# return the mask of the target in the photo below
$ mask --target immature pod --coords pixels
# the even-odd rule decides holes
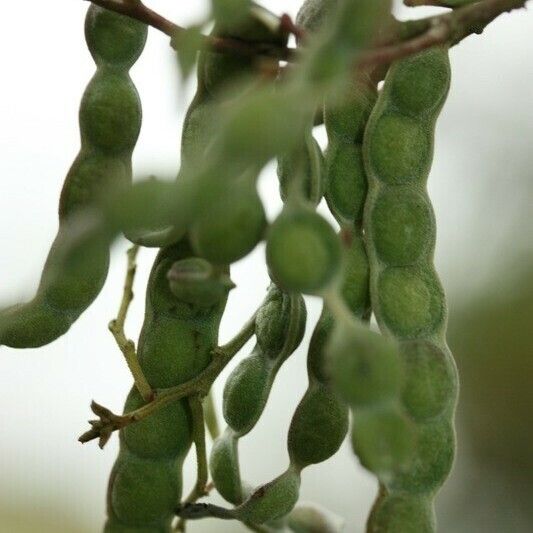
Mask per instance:
[[[285,203],[292,194],[297,197],[304,198],[314,205],[318,205],[320,202],[324,193],[324,157],[319,145],[312,135],[311,129],[309,129],[301,146],[293,151],[278,158],[277,172],[280,186],[280,196]]]
[[[109,487],[107,532],[120,532],[128,528],[132,530],[170,531],[175,506],[180,499],[182,490],[181,467],[192,443],[192,423],[188,401],[184,399],[170,404],[153,413],[147,418],[126,427],[120,433],[120,453],[112,472]],[[225,305],[227,293],[217,292],[218,298],[211,298],[208,306],[204,298],[197,304],[190,301],[188,291],[185,298],[181,298],[182,291],[172,291],[168,279],[168,273],[174,265],[193,260],[189,243],[182,242],[162,250],[156,258],[148,284],[145,318],[138,346],[139,361],[144,374],[152,388],[165,388],[175,386],[190,380],[205,368],[211,360],[213,349],[217,346],[218,328]],[[124,412],[133,411],[145,404],[134,386],[126,401]]]
[[[257,423],[267,403],[271,388],[281,366],[300,344],[305,330],[306,316],[305,304],[301,296],[290,296],[280,291],[276,286],[272,285],[266,298],[257,313],[255,324],[256,346],[250,356],[241,361],[228,378],[224,390],[223,414],[228,426],[224,433],[215,441],[210,460],[210,470],[218,491],[226,500],[235,505],[240,504],[251,491],[241,480],[238,458],[238,445],[239,439],[249,433]]]
[[[362,465],[382,479],[389,477],[409,460],[413,445],[412,428],[398,404],[402,375],[397,346],[356,321],[343,319],[341,315],[328,343],[328,368],[336,390],[352,409],[352,438],[353,448]],[[330,95],[324,106],[324,119],[329,142],[326,154],[326,198],[328,206],[340,225],[345,247],[344,277],[342,291],[345,302],[356,318],[365,322],[369,319],[370,310],[369,293],[369,266],[361,227],[368,185],[364,167],[362,146],[365,127],[377,97],[375,85],[366,76],[355,80],[351,80],[337,93]]]
[[[333,283],[340,273],[342,253],[338,238],[330,224],[312,209],[306,206],[297,204],[288,204],[269,229],[267,237],[266,256],[268,265],[272,278],[282,289],[307,294],[316,294],[324,290]]]
[[[454,454],[453,418],[457,393],[457,378],[454,362],[445,342],[446,306],[443,290],[433,266],[433,255],[435,243],[435,218],[426,190],[426,183],[432,160],[435,123],[447,95],[450,83],[450,69],[447,48],[436,47],[395,63],[390,69],[365,133],[363,154],[369,181],[369,189],[364,216],[365,235],[370,262],[372,306],[382,330],[400,342],[400,353],[407,373],[401,400],[405,409],[415,423],[416,445],[414,456],[407,469],[385,482],[385,498],[378,502],[370,520],[372,531],[435,531],[431,508],[433,496],[449,474]],[[419,517],[421,521],[418,530],[415,525]]]
[[[341,93],[332,95],[326,102],[324,108],[324,121],[328,137],[328,145],[325,155],[325,172],[326,190],[325,195],[329,208],[341,226],[358,231],[362,224],[363,212],[368,187],[366,173],[363,162],[362,146],[365,127],[377,97],[376,87],[365,77],[356,81],[350,81]]]
[[[97,70],[82,98],[79,115],[81,138],[81,149],[66,177],[59,204],[59,230],[46,261],[36,296],[31,301],[0,312],[0,344],[18,348],[38,347],[50,343],[65,333],[98,295],[106,279],[109,262],[109,241],[104,235],[94,233],[94,238],[83,241],[87,236],[80,236],[80,243],[74,243],[73,235],[81,235],[75,226],[82,223],[75,220],[79,211],[96,205],[102,190],[127,186],[131,179],[131,156],[139,134],[141,123],[141,106],[137,92],[128,72],[143,51],[147,33],[146,25],[96,6],[91,5],[87,13],[85,31],[87,44],[97,66]],[[75,255],[71,250],[74,246],[81,252]],[[83,252],[82,243],[91,247]],[[65,256],[71,257],[66,266]],[[59,266],[67,268],[62,274]]]
[[[263,205],[256,188],[256,182],[260,167],[256,165],[240,164],[241,153],[222,168],[214,168],[204,176],[197,198],[198,209],[192,221],[189,234],[192,245],[198,255],[216,264],[230,264],[247,255],[264,236],[267,223]],[[231,101],[242,91],[248,90],[261,71],[261,65],[255,57],[209,51],[200,58],[198,69],[199,85],[197,95],[187,117],[188,131],[184,131],[182,153],[187,167],[205,163],[202,159],[205,154],[202,150],[198,151],[196,139],[213,137],[217,131],[213,123],[213,113],[222,103]],[[251,43],[258,42],[285,45],[288,37],[271,13],[254,4],[247,15],[230,24],[226,21],[217,22],[212,34],[222,37],[229,37]],[[277,68],[277,61],[273,67]]]

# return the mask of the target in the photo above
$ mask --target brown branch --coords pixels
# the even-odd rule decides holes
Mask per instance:
[[[139,0],[87,0],[101,7],[135,19],[157,29],[170,37],[174,47],[179,46],[179,37],[185,33],[187,29],[172,22],[146,6]],[[246,56],[265,56],[280,60],[287,60],[292,59],[296,52],[294,48],[279,46],[268,43],[253,43],[233,38],[214,36],[202,36],[200,47],[212,49],[219,52],[229,52]],[[280,27],[289,32],[295,32],[295,25],[290,23],[286,16],[280,19]]]
[[[101,7],[129,17],[137,20],[155,28],[171,37],[176,33],[185,29],[177,25],[146,6],[139,0],[87,0],[92,3]]]
[[[392,31],[396,33],[396,37],[386,36],[380,40],[382,45],[362,53],[357,62],[358,66],[363,67],[388,63],[416,53],[433,46],[449,44],[453,46],[472,34],[480,34],[491,22],[504,13],[525,7],[528,0],[480,0],[479,2],[458,8],[452,12],[415,21],[410,21],[399,25]]]
[[[358,67],[363,68],[379,65],[386,65],[394,61],[437,45],[454,45],[470,35],[481,33],[487,25],[503,13],[526,7],[527,0],[482,0],[456,9],[452,12],[419,20],[403,22],[395,25],[380,38],[375,48],[362,52],[359,56],[357,63]],[[188,30],[166,19],[146,6],[139,0],[92,0],[92,3],[138,20],[159,30],[171,37],[174,46],[179,46],[179,36]],[[210,48],[220,52],[230,52],[242,55],[261,55],[281,60],[292,61],[297,60],[297,49],[277,46],[270,44],[245,42],[241,40],[224,37],[210,36],[203,36],[200,46]],[[285,15],[280,20],[280,25],[295,34],[299,31]],[[443,5],[446,0],[405,0],[413,5],[435,2]]]

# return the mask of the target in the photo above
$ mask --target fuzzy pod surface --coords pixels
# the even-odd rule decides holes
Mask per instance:
[[[365,236],[370,262],[370,280],[372,305],[381,329],[400,343],[401,358],[406,371],[402,395],[402,405],[414,424],[416,443],[413,458],[408,467],[385,482],[385,496],[377,502],[369,522],[370,531],[394,532],[400,527],[410,532],[420,516],[420,531],[435,531],[431,501],[451,470],[455,446],[453,419],[457,396],[457,376],[454,362],[445,340],[447,309],[443,290],[433,265],[436,229],[434,213],[426,189],[426,184],[432,160],[436,120],[447,96],[450,84],[450,68],[447,48],[436,47],[395,63],[390,69],[365,133],[363,154],[369,181],[369,190],[364,215]]]
[[[78,213],[99,203],[101,191],[127,186],[131,180],[131,157],[140,131],[142,114],[138,93],[128,73],[141,54],[146,41],[147,29],[145,25],[92,4],[88,9],[85,24],[86,43],[97,66],[97,71],[87,86],[80,105],[79,118],[81,148],[66,177],[59,202],[59,230],[46,260],[36,295],[31,301],[0,311],[0,344],[16,348],[32,348],[48,344],[64,334],[99,294],[106,279],[109,265],[109,241],[91,226],[83,229]]]

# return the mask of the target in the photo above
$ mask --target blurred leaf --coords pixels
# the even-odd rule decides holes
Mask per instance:
[[[171,45],[177,51],[177,56],[181,71],[183,81],[187,80],[195,67],[198,51],[201,47],[203,42],[203,37],[200,26],[192,26],[184,30],[177,32],[172,38]]]

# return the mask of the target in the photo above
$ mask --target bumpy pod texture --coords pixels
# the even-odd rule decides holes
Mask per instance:
[[[76,213],[95,204],[101,191],[113,186],[125,186],[131,181],[131,156],[139,134],[141,123],[141,106],[137,92],[127,72],[139,57],[144,47],[147,31],[143,24],[92,5],[87,12],[85,31],[88,47],[98,67],[82,98],[79,115],[81,138],[81,149],[66,177],[59,204],[59,231],[47,258],[36,296],[30,302],[0,311],[0,345],[22,348],[43,346],[62,336],[99,294],[107,275],[109,260],[109,242],[93,228],[77,228]]]
[[[257,313],[255,324],[255,333],[257,344],[251,355],[243,360],[228,377],[224,391],[223,413],[228,426],[225,432],[215,441],[210,459],[210,470],[218,492],[229,502],[239,506],[250,492],[241,480],[238,456],[238,445],[239,439],[249,433],[257,423],[266,405],[275,378],[281,366],[296,349],[302,340],[306,322],[306,309],[302,296],[289,296],[272,285],[266,298]]]
[[[181,496],[181,467],[192,443],[192,422],[187,400],[180,400],[158,410],[145,419],[123,429],[120,433],[120,453],[111,474],[108,497],[108,520],[105,532],[141,531],[170,532],[174,509]],[[187,241],[161,250],[155,261],[148,284],[145,318],[138,346],[138,358],[144,374],[152,388],[167,388],[186,382],[202,371],[209,363],[218,339],[218,329],[226,299],[225,294],[211,306],[193,304],[177,297],[171,292],[167,276],[168,271],[175,262],[191,257],[192,253]],[[129,412],[143,406],[144,402],[134,386],[127,398],[124,411]]]
[[[382,477],[395,470],[408,459],[412,444],[412,435],[409,426],[398,405],[401,380],[401,369],[396,346],[357,321],[341,320],[328,341],[328,358],[329,370],[337,391],[352,410],[353,427],[352,438],[354,450],[363,466]],[[377,96],[376,87],[365,77],[355,81],[350,81],[342,92],[329,98],[324,107],[324,117],[329,142],[326,154],[326,198],[328,206],[340,225],[346,246],[342,295],[353,316],[360,321],[367,322],[370,315],[369,288],[369,264],[363,240],[362,221],[368,185],[363,160],[363,143],[364,131]]]
[[[418,516],[425,517],[418,531],[434,531],[430,500],[449,474],[454,455],[453,415],[456,401],[457,380],[455,364],[445,342],[446,306],[443,291],[433,265],[435,238],[435,223],[433,211],[426,190],[426,183],[432,159],[435,123],[447,95],[450,83],[450,70],[447,48],[435,48],[395,63],[388,73],[383,90],[373,111],[365,134],[364,149],[365,166],[369,177],[369,191],[364,216],[367,247],[370,260],[372,306],[381,328],[399,341],[406,374],[401,403],[416,425],[416,450],[409,467],[386,482],[386,496],[378,501],[369,522],[370,531],[415,531]]]
[[[266,258],[272,279],[284,290],[307,294],[316,294],[323,290],[333,283],[340,273],[342,254],[338,239],[333,228],[325,219],[309,207],[298,204],[288,204],[269,229],[267,237]]]
[[[343,97],[337,97],[337,101],[326,102],[324,109],[324,118],[328,139],[328,147],[325,154],[326,184],[326,191],[325,195],[329,208],[341,226],[349,229],[361,227],[367,191],[367,179],[363,161],[362,149],[364,130],[369,116],[377,97],[376,89],[367,79],[352,83]]]

